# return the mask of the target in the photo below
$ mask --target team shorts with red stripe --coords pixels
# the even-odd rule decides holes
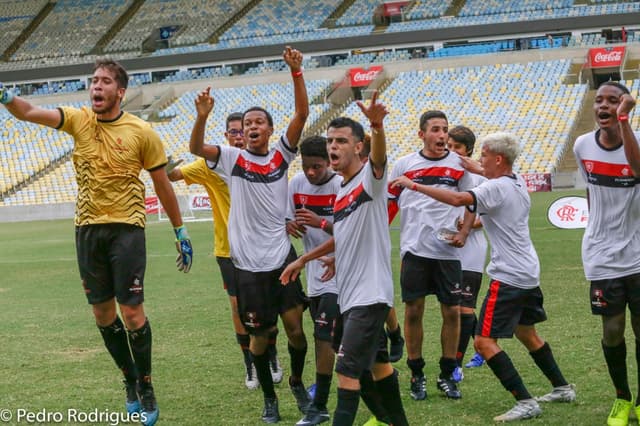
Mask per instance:
[[[339,315],[339,308],[337,302],[337,294],[333,293],[325,293],[318,296],[311,297],[309,301],[309,309],[314,326],[314,338],[321,341],[332,342],[336,320]]]
[[[475,334],[485,337],[498,338],[512,338],[515,330],[518,325],[530,326],[543,321],[547,319],[543,306],[543,295],[539,287],[528,289],[523,289],[493,280],[490,284],[487,294],[483,303],[476,327]]]
[[[478,272],[470,271],[464,271],[463,269],[462,273],[463,279],[463,283],[461,293],[461,301],[460,306],[475,309],[477,304],[477,300],[481,285],[482,281],[482,273]]]
[[[334,333],[334,340],[333,344],[337,357],[335,372],[351,378],[359,379],[365,370],[371,370],[374,363],[389,363],[389,356],[387,345],[387,337],[384,331],[384,326],[390,307],[384,303],[365,306],[356,306],[338,316]]]
[[[82,284],[89,304],[97,304],[105,302],[115,297],[118,303],[125,305],[138,305],[144,302],[144,278],[146,266],[146,246],[144,229],[134,225],[122,223],[86,225],[77,227],[75,232],[77,257]]]
[[[402,259],[401,268],[401,276],[400,278],[403,303],[413,301],[431,294],[435,294],[439,302],[446,305],[459,305],[461,300],[461,287],[462,277],[461,264],[459,260],[442,260],[426,258],[415,255],[407,251]]]
[[[634,274],[629,276],[610,279],[592,281],[590,286],[591,310],[594,315],[610,316],[614,316],[624,312],[627,303],[630,311],[634,315],[640,315],[640,274]]]
[[[237,296],[237,285],[235,281],[235,267],[230,257],[223,257],[217,256],[216,260],[218,264],[223,281],[223,285],[228,295],[233,297]]]
[[[308,301],[303,289],[299,278],[292,281],[287,285],[282,285],[279,279],[282,272],[286,266],[297,258],[293,245],[284,265],[276,270],[255,272],[235,268],[235,282],[237,286],[237,296],[239,315],[242,322],[249,334],[260,334],[277,325],[279,315],[297,306],[302,305],[306,308]]]

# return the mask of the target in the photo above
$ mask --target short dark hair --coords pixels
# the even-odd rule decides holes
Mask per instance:
[[[428,120],[435,118],[441,118],[448,122],[447,116],[446,116],[444,112],[437,110],[428,110],[421,115],[419,123],[420,129],[420,130],[424,131]]]
[[[619,88],[622,92],[626,94],[630,94],[630,92],[628,88],[624,85],[618,82],[614,81],[606,81],[601,84],[598,88],[602,87],[603,86],[613,86]]]
[[[329,159],[327,147],[327,139],[322,136],[316,135],[305,138],[300,145],[300,152],[303,157],[319,157],[325,160]]]
[[[233,112],[226,117],[226,130],[229,130],[229,123],[233,121],[243,121],[243,113],[239,112]]]
[[[253,106],[255,107],[248,108],[242,115],[242,121],[244,124],[244,119],[247,113],[254,111],[258,111],[263,112],[266,116],[268,123],[270,127],[273,127],[273,121],[272,117],[269,112],[265,109],[261,107],[257,106]]]
[[[467,155],[471,155],[473,153],[474,147],[476,140],[475,134],[467,127],[459,125],[448,131],[448,137],[459,143],[461,143],[465,146],[467,151]]]
[[[341,116],[334,119],[329,123],[328,128],[342,128],[347,127],[351,128],[353,134],[358,141],[363,141],[365,136],[363,127],[360,123],[348,117]]]
[[[109,58],[102,58],[96,60],[94,65],[93,72],[101,68],[106,69],[110,71],[114,74],[114,78],[120,88],[127,89],[128,85],[129,78],[127,73],[123,66],[118,62]]]

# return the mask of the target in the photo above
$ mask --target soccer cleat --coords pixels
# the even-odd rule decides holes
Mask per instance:
[[[631,409],[633,405],[632,401],[628,401],[623,399],[617,398],[614,402],[613,406],[607,420],[607,426],[627,426],[629,422],[629,416]]]
[[[277,398],[264,398],[264,408],[262,414],[262,418],[263,422],[271,424],[279,422],[281,418],[279,412],[278,406],[278,402]]]
[[[576,397],[575,385],[571,384],[567,384],[567,385],[556,387],[551,392],[540,397],[535,397],[536,401],[541,402],[571,402],[575,401]]]
[[[504,414],[494,417],[494,422],[508,422],[529,419],[537,417],[542,413],[541,408],[533,398],[517,401],[516,405]]]
[[[259,386],[259,381],[257,375],[256,369],[254,364],[252,363],[250,367],[247,367],[245,382],[246,387],[250,390],[254,390],[258,388]]]
[[[452,374],[452,380],[457,383],[461,382],[464,378],[464,374],[462,368],[460,367],[456,367]]]
[[[137,391],[137,386],[136,382],[131,383],[123,380],[125,386],[126,394],[126,399],[125,404],[127,413],[131,414],[135,413],[139,413],[141,408],[140,402]]]
[[[311,400],[312,400],[315,398],[316,388],[316,383],[314,383],[307,388],[307,393],[308,393]]]
[[[436,385],[439,390],[443,392],[446,397],[452,399],[459,399],[462,397],[461,393],[456,384],[453,378],[447,379],[438,378]]]
[[[476,352],[467,364],[465,364],[465,368],[473,368],[480,367],[484,364],[485,360],[484,359],[480,354]]]
[[[269,361],[272,378],[272,380],[274,384],[278,384],[282,382],[283,378],[283,370],[281,366],[277,357],[278,356],[275,356]]]
[[[388,426],[388,424],[378,420],[375,416],[372,416],[367,422],[362,425],[365,426]]]
[[[426,379],[424,375],[422,376],[412,376],[410,384],[410,396],[415,400],[423,400],[427,398],[426,383]]]
[[[140,414],[141,416],[141,423],[145,426],[153,426],[157,422],[159,415],[159,410],[155,396],[153,387],[150,383],[146,383],[140,387],[138,391],[140,396],[141,408]]]
[[[315,404],[311,404],[308,409],[304,417],[296,423],[296,426],[308,426],[317,425],[328,421],[330,417],[327,408],[318,408]]]
[[[394,339],[389,338],[390,342],[389,357],[390,362],[394,363],[398,361],[402,358],[405,341],[401,335]]]
[[[292,385],[290,381],[290,388],[296,400],[297,406],[301,413],[305,415],[312,402],[306,389],[302,382]]]

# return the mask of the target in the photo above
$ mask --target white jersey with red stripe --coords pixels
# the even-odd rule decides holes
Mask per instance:
[[[305,208],[315,213],[320,217],[333,223],[333,209],[338,191],[342,182],[341,176],[334,174],[325,182],[319,185],[311,184],[302,171],[293,177],[289,183],[289,213],[288,218],[293,219],[295,215],[295,209]],[[316,259],[307,263],[306,270],[307,294],[312,297],[327,293],[338,294],[335,277],[325,282],[320,279],[324,272],[321,261]],[[331,238],[324,230],[307,226],[303,238],[304,252],[308,252]]]
[[[618,278],[640,273],[640,179],[633,176],[622,145],[614,149],[604,148],[598,141],[598,130],[579,136],[575,141],[574,152],[579,169],[587,185],[589,201],[589,217],[582,243],[582,258],[585,275],[588,280],[598,280]],[[636,133],[636,140],[640,139],[640,133]]]
[[[401,223],[400,246],[401,258],[407,252],[425,258],[445,260],[456,260],[460,258],[459,249],[437,238],[438,232],[443,229],[456,230],[459,212],[458,208],[440,202],[419,192],[404,188],[389,188],[389,199],[397,201],[401,214]],[[437,159],[426,157],[421,150],[401,158],[396,163],[391,173],[390,181],[402,175],[406,176],[416,183],[449,190],[464,191],[473,188],[473,182],[470,176],[461,165],[460,157],[456,153],[448,151],[443,157]]]
[[[488,180],[469,192],[474,196],[476,211],[480,216],[491,246],[490,259],[486,271],[490,278],[518,288],[529,289],[539,286],[540,267],[538,257],[530,237],[528,222],[531,202],[525,181],[520,175],[513,174]]]
[[[393,284],[390,255],[391,246],[388,225],[387,202],[387,179],[386,164],[384,175],[378,180],[374,175],[370,163],[368,161],[359,172],[348,181],[342,184],[334,208],[334,228],[336,267],[336,278],[338,289],[338,303],[342,313],[356,306],[365,306],[381,303],[393,306]]]
[[[488,244],[482,228],[472,228],[463,247],[459,249],[459,253],[463,272],[464,271],[469,271],[483,273],[485,266]],[[473,187],[479,186],[479,185],[487,180],[486,178],[480,175],[468,173],[473,181]],[[460,218],[463,218],[467,207],[462,207],[459,212]]]
[[[283,266],[291,246],[286,230],[285,217],[287,213],[288,180],[287,173],[289,165],[295,158],[297,151],[291,149],[285,135],[280,138],[276,146],[264,155],[254,154],[248,151],[225,145],[220,145],[220,155],[217,163],[207,162],[211,169],[227,179],[231,196],[231,207],[228,226],[228,234],[232,261],[237,268],[254,272],[275,270]]]

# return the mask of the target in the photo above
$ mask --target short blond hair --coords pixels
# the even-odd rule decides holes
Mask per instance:
[[[509,165],[513,165],[521,150],[519,143],[514,135],[506,132],[496,132],[484,136],[480,141],[483,148],[485,147],[494,154],[502,155],[509,164]]]

